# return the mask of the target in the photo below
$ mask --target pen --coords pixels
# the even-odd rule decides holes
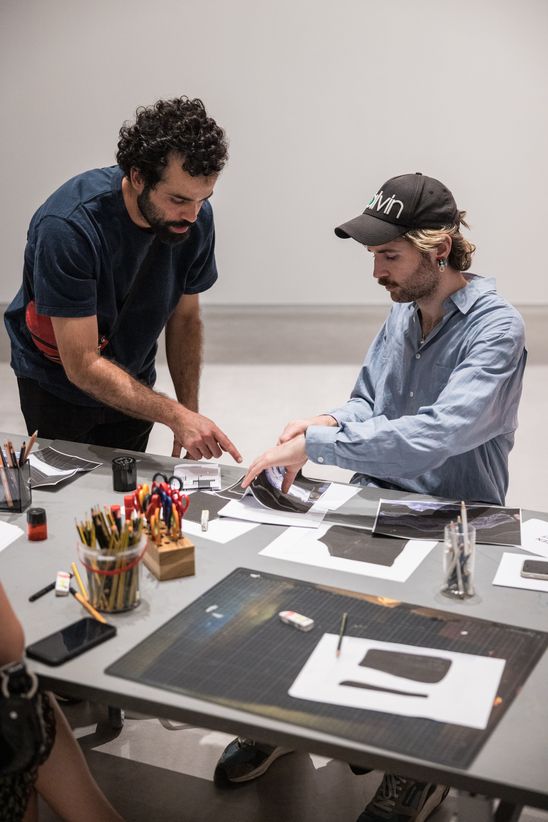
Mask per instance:
[[[55,585],[56,585],[55,581],[54,581],[30,596],[28,601],[33,602],[47,593],[55,589]]]
[[[86,599],[71,586],[70,587],[70,592],[75,599],[89,612],[91,616],[100,622],[108,624],[106,619],[97,611],[93,607]]]
[[[348,613],[344,612],[342,616],[341,621],[339,636],[336,652],[336,656],[339,657],[341,649],[343,639],[346,628]]]
[[[458,531],[456,539],[456,562],[457,584],[458,595],[462,598],[464,597],[464,590],[462,574],[462,562],[466,555],[466,537],[463,529],[463,525],[461,517],[458,517],[457,522]]]

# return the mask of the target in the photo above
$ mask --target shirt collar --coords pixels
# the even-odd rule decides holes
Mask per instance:
[[[478,299],[487,293],[496,291],[495,279],[491,277],[488,278],[470,273],[463,273],[468,282],[468,284],[452,294],[444,301],[444,308],[451,308],[451,302],[462,314],[467,314]]]
[[[467,314],[477,300],[485,294],[490,293],[496,293],[496,280],[492,277],[485,277],[471,273],[463,273],[467,281],[467,285],[452,294],[444,301],[443,306],[446,311],[451,309],[454,305],[462,314]],[[418,309],[418,304],[414,301],[407,304],[409,312],[416,316]]]

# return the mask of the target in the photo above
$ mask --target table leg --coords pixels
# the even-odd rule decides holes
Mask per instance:
[[[124,711],[120,708],[113,706],[108,705],[108,718],[110,726],[115,730],[122,730],[124,723]]]

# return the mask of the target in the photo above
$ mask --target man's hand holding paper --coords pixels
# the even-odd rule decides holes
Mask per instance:
[[[285,467],[285,474],[282,486],[282,492],[287,493],[294,481],[297,474],[307,461],[304,434],[300,434],[287,442],[269,449],[253,461],[242,483],[242,488],[247,488],[255,477],[259,475],[262,471],[270,467]]]

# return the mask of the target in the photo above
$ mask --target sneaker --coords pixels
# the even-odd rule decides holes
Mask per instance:
[[[450,788],[444,786],[419,782],[392,774],[385,774],[381,784],[372,800],[359,817],[357,822],[424,822],[444,800]]]
[[[361,766],[357,766],[350,763],[348,763],[349,767],[354,775],[364,775],[369,773],[374,769],[368,768],[364,768]]]
[[[276,759],[291,752],[292,749],[266,745],[247,738],[238,737],[226,747],[217,764],[214,774],[214,781],[217,786],[226,787],[231,784],[236,784],[250,781],[262,775]]]

